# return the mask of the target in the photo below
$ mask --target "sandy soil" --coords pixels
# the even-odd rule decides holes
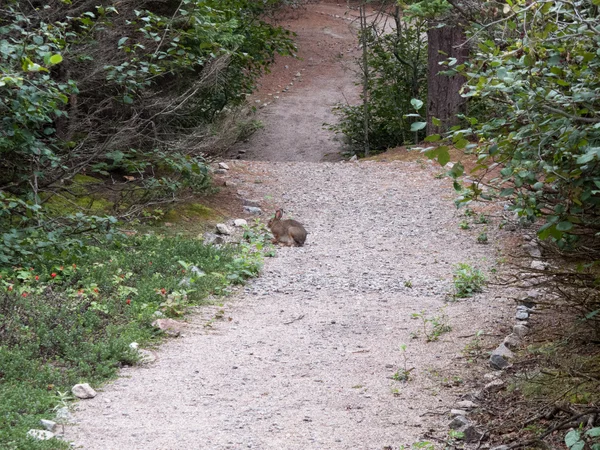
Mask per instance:
[[[278,249],[277,257],[268,259],[263,274],[220,307],[204,309],[191,318],[186,336],[168,341],[158,352],[158,360],[150,366],[124,369],[120,379],[104,387],[96,398],[78,403],[77,424],[67,429],[66,437],[85,449],[242,449],[279,450],[396,449],[420,440],[429,440],[442,449],[447,435],[448,411],[470,384],[463,350],[478,330],[497,330],[515,312],[500,292],[491,289],[470,299],[446,304],[446,293],[451,290],[453,266],[463,261],[488,271],[496,261],[506,234],[494,222],[460,231],[458,224],[461,219],[453,204],[449,180],[436,177],[440,169],[426,162],[320,162],[326,155],[339,152],[340,146],[319,125],[330,117],[329,108],[338,98],[354,93],[350,76],[323,73],[345,65],[325,48],[311,60],[280,62],[257,95],[267,95],[277,77],[307,69],[289,93],[260,111],[266,127],[242,146],[249,161],[231,161],[227,180],[236,184],[242,196],[261,200],[264,207],[282,206],[288,215],[306,224],[309,233],[306,247]],[[334,45],[339,35],[349,32],[344,8],[329,4],[309,6],[312,11],[289,23],[298,32],[300,43],[313,39]],[[417,314],[446,321],[453,329],[435,342],[425,340],[422,321],[412,317]],[[394,380],[394,373],[411,368],[408,382]],[[478,246],[475,237],[486,229],[491,243]],[[223,309],[223,319],[215,320],[215,311]]]

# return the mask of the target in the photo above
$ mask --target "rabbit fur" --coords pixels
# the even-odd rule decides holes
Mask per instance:
[[[269,220],[268,227],[271,231],[274,237],[272,243],[280,243],[289,246],[303,246],[305,242],[308,233],[307,232],[302,224],[297,221],[289,219],[287,220],[281,220],[283,214],[283,210],[279,208],[276,212],[274,217]]]

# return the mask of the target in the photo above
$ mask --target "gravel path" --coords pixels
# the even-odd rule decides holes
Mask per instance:
[[[453,264],[465,261],[484,268],[494,261],[494,247],[475,244],[476,231],[459,230],[457,213],[449,198],[449,181],[434,179],[435,169],[412,163],[268,163],[231,161],[233,178],[257,198],[270,198],[306,224],[309,234],[305,248],[281,248],[276,258],[269,258],[262,276],[225,304],[225,319],[206,329],[207,315],[194,317],[186,337],[168,342],[160,349],[158,361],[146,368],[124,369],[122,378],[105,388],[94,400],[79,402],[78,425],[70,428],[66,436],[87,449],[370,449],[399,448],[432,434],[445,435],[446,415],[424,415],[429,412],[446,413],[462,390],[447,386],[463,369],[462,349],[478,329],[489,330],[498,319],[509,314],[491,291],[471,299],[445,304],[444,295],[451,287]],[[424,311],[429,317],[442,315],[444,309],[453,330],[436,342],[426,343],[418,320],[410,315]],[[391,379],[402,364],[400,345],[405,342],[408,368],[414,368],[407,384]]]
[[[486,225],[460,231],[458,214],[452,203],[452,184],[434,176],[441,171],[429,163],[319,162],[340,151],[339,144],[322,130],[322,122],[331,119],[330,105],[356,93],[347,61],[356,51],[344,7],[325,3],[309,7],[297,21],[285,25],[298,33],[301,60],[279,62],[256,95],[264,101],[279,94],[281,98],[259,111],[266,128],[235,150],[251,161],[231,161],[227,179],[238,185],[240,196],[260,200],[264,208],[284,207],[286,214],[304,223],[309,232],[305,248],[279,248],[277,257],[268,259],[263,274],[221,306],[203,309],[192,319],[184,337],[166,342],[158,352],[158,360],[149,366],[123,369],[121,378],[104,388],[94,400],[80,401],[76,415],[78,424],[67,429],[66,438],[87,449],[124,450],[228,449],[289,450],[394,449],[426,438],[442,448],[447,432],[447,412],[466,388],[464,348],[478,330],[492,331],[513,312],[494,290],[467,300],[445,304],[445,294],[451,289],[453,266],[462,261],[487,270],[495,261],[503,233],[494,223],[487,225],[490,245],[476,245],[476,238]],[[429,318],[446,316],[452,331],[441,336],[440,341],[427,343],[420,322],[411,316],[422,312]],[[411,379],[405,383],[392,379],[396,371],[404,369],[404,355]],[[290,92],[275,94],[301,73]],[[220,309],[226,320],[214,320]]]

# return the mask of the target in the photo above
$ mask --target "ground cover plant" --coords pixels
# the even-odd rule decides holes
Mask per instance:
[[[81,382],[88,382],[95,386],[113,377],[122,365],[136,363],[136,353],[128,345],[135,341],[145,348],[159,342],[162,334],[150,324],[159,317],[176,317],[183,314],[187,306],[200,304],[210,297],[222,295],[231,284],[243,283],[246,278],[259,274],[261,256],[245,246],[238,248],[219,248],[186,238],[149,235],[129,238],[121,238],[102,246],[89,246],[83,254],[46,263],[39,261],[0,269],[0,449],[37,449],[69,447],[58,440],[43,442],[26,438],[28,429],[41,428],[38,420],[54,418],[53,408],[62,404],[60,392],[69,392],[72,385]]]

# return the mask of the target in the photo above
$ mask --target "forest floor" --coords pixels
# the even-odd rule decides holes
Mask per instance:
[[[78,402],[75,425],[67,428],[66,438],[84,449],[275,449],[279,450],[396,449],[426,440],[443,449],[448,439],[449,410],[482,379],[483,364],[478,364],[472,350],[496,344],[513,324],[514,304],[507,292],[493,286],[470,298],[451,301],[455,265],[464,262],[490,275],[502,270],[507,248],[519,241],[515,234],[499,228],[500,212],[481,209],[473,219],[456,210],[452,200],[452,185],[440,167],[414,156],[411,161],[386,160],[341,162],[342,145],[321,124],[335,120],[330,108],[337,102],[357,99],[353,59],[357,51],[354,25],[345,4],[316,3],[287,17],[281,24],[297,32],[300,59],[281,58],[250,101],[270,104],[257,110],[264,127],[233,150],[229,171],[220,178],[245,198],[258,199],[265,210],[281,206],[288,215],[304,223],[309,233],[305,247],[277,249],[277,257],[267,259],[263,274],[220,305],[203,309],[190,317],[184,336],[167,341],[157,352],[158,360],[146,366],[123,369],[120,378],[102,388],[95,399]],[[486,231],[490,244],[477,244],[477,236]],[[486,215],[487,223],[476,223],[480,212]],[[458,227],[463,220],[469,222],[468,230]],[[475,334],[483,330],[481,343]]]

